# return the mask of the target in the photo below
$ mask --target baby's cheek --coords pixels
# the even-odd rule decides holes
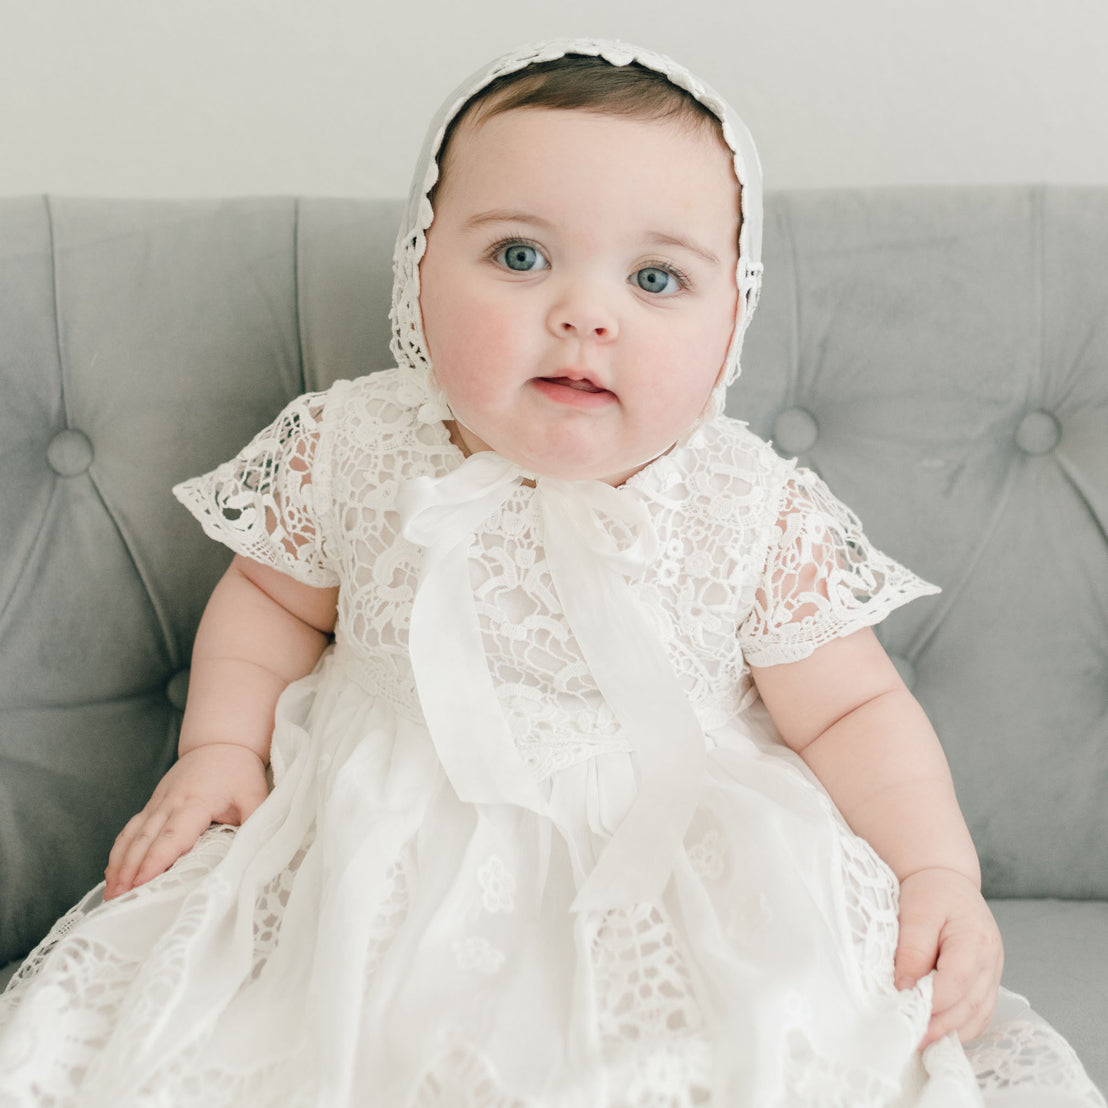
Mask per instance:
[[[479,357],[490,373],[506,374],[511,372],[527,376],[530,370],[527,360],[534,357],[533,345],[529,340],[527,331],[518,319],[509,314],[488,315],[474,328],[473,349],[480,352]]]
[[[685,418],[691,421],[699,416],[718,378],[722,363],[704,357],[703,353],[687,348],[670,350],[670,370],[665,377],[664,387],[659,390],[659,402],[670,408],[671,418]]]
[[[467,309],[452,314],[449,331],[449,343],[456,357],[474,366],[485,366],[488,371],[509,369],[526,353],[528,345],[526,324],[519,313],[514,313],[497,306],[478,302],[470,302]]]
[[[678,378],[671,378],[663,388],[659,388],[653,395],[651,405],[639,424],[659,451],[666,449],[691,429],[704,413],[711,390],[703,381],[682,381]]]

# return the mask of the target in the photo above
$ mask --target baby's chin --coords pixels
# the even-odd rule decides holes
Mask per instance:
[[[570,482],[581,481],[600,481],[617,487],[673,447],[671,446],[652,452],[646,458],[630,457],[624,458],[586,459],[579,457],[557,457],[528,455],[512,457],[506,450],[503,455],[537,477]]]
[[[673,448],[672,442],[657,446],[641,444],[623,449],[598,449],[599,444],[596,438],[581,440],[575,437],[543,443],[512,441],[513,436],[500,436],[493,433],[483,436],[473,428],[460,422],[449,424],[452,439],[467,455],[491,450],[535,477],[571,482],[582,481],[598,481],[617,486]]]

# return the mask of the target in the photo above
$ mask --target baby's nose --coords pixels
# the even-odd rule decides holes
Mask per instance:
[[[568,296],[553,306],[549,318],[549,324],[552,331],[558,335],[609,341],[615,338],[618,332],[618,323],[614,312],[606,305],[601,297],[577,294]]]
[[[611,328],[604,323],[580,322],[576,323],[568,320],[563,320],[559,325],[562,331],[568,333],[578,333],[582,335],[587,335],[599,338],[607,337],[611,332]]]

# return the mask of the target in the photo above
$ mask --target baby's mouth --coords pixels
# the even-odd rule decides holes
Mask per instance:
[[[591,393],[601,393],[610,391],[596,385],[587,379],[575,379],[567,377],[544,377],[539,380],[574,389],[579,391]]]
[[[568,408],[586,411],[605,409],[618,401],[616,394],[586,376],[570,369],[564,374],[536,377],[532,379],[532,386],[550,401]]]

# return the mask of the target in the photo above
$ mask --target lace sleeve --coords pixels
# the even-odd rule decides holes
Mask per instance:
[[[915,598],[940,591],[876,549],[864,535],[860,521],[813,472],[797,468],[785,485],[761,580],[757,586],[753,608],[740,627],[740,643],[747,663],[764,666],[801,660],[834,639],[880,622],[893,610]]]
[[[272,424],[260,432],[236,457],[207,474],[184,482],[172,489],[175,496],[200,522],[207,534],[239,554],[283,572],[305,584],[320,587],[336,586],[339,578],[329,559],[322,516],[326,506],[324,459],[320,442],[326,395],[317,393],[302,395],[287,406]]]

